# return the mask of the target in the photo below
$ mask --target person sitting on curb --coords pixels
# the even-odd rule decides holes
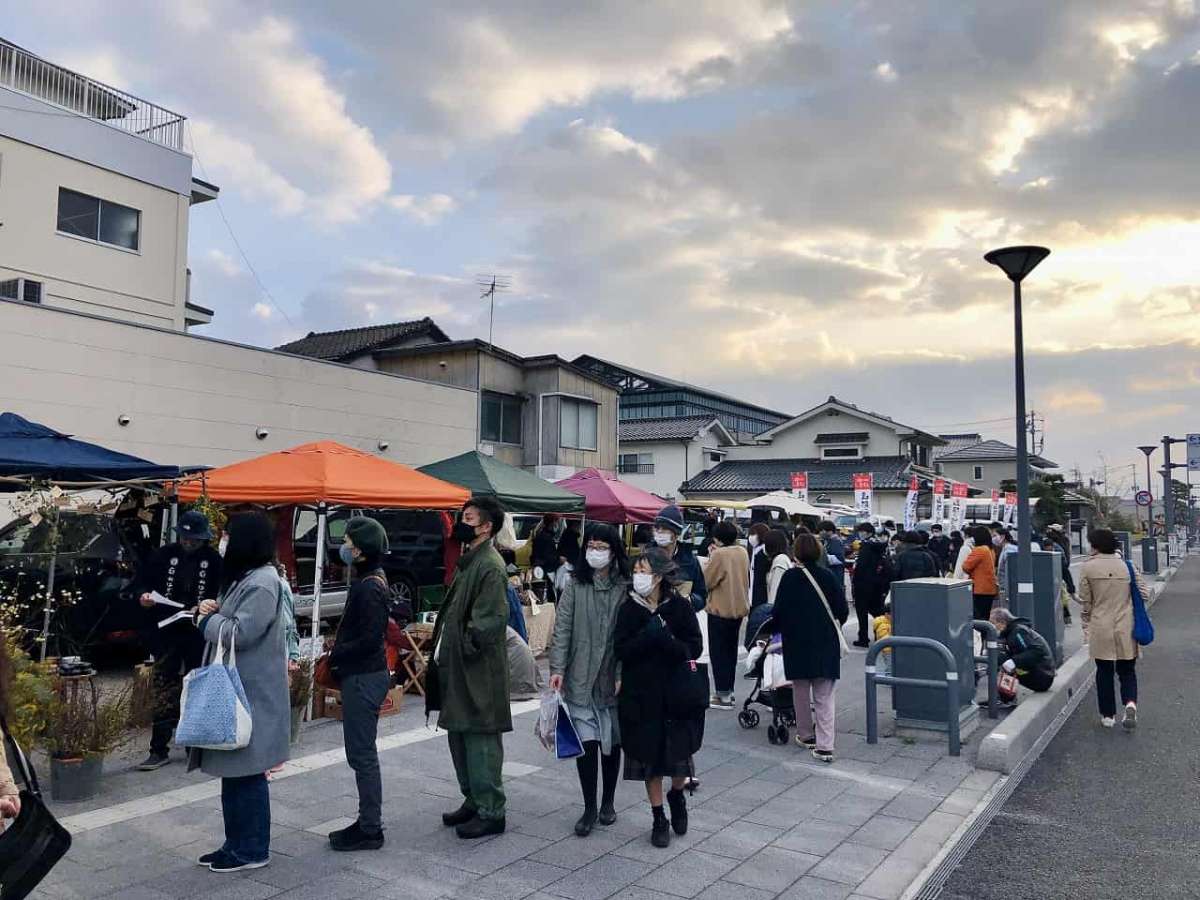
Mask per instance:
[[[1057,671],[1050,647],[1045,639],[1033,629],[1028,619],[1014,616],[1008,609],[996,608],[990,613],[990,622],[999,631],[1000,654],[1000,666],[1003,671],[1015,675],[1019,684],[1035,692],[1047,692],[1052,685]]]

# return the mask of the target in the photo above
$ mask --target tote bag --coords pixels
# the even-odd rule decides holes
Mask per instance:
[[[72,840],[70,834],[59,824],[41,799],[40,787],[33,767],[9,733],[7,723],[0,717],[0,727],[3,731],[17,769],[16,775],[24,787],[20,792],[21,812],[0,835],[0,900],[21,900],[31,893],[70,848]]]
[[[193,671],[184,678],[181,700],[181,713],[175,736],[176,743],[180,746],[210,750],[235,750],[244,748],[250,743],[252,731],[251,711],[236,665],[236,623],[230,630],[229,664],[225,665],[224,622],[219,630],[215,654],[211,663]]]
[[[1146,607],[1144,599],[1138,586],[1135,573],[1131,561],[1125,560],[1130,579],[1130,590],[1133,609],[1134,622],[1132,635],[1135,642],[1141,646],[1148,646],[1154,641],[1154,628]]]
[[[556,758],[560,760],[573,759],[584,755],[584,747],[570,716],[565,702],[559,696],[558,703],[559,707],[555,729],[555,748]]]

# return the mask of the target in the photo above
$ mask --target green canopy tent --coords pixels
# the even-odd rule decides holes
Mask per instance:
[[[509,465],[477,451],[470,451],[463,454],[420,467],[421,473],[467,488],[475,495],[494,496],[508,513],[552,513],[582,515],[586,509],[584,497],[544,480],[522,469]]]

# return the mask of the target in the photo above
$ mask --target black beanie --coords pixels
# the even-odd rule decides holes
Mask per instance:
[[[378,559],[389,546],[386,533],[382,525],[375,519],[368,517],[355,517],[350,519],[346,529],[346,535],[359,550],[369,559]]]

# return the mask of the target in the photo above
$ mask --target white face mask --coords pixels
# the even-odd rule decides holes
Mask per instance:
[[[748,539],[749,546],[753,548],[758,546],[759,542],[758,534],[751,534]]]
[[[604,568],[610,564],[612,555],[610,550],[606,549],[601,550],[595,549],[588,549],[585,555],[586,560],[589,566],[594,569],[600,569]]]
[[[632,583],[633,589],[639,596],[644,597],[648,596],[653,589],[654,581],[654,575],[647,573],[634,573],[632,577]]]
[[[674,539],[674,535],[672,531],[655,529],[653,533],[654,540],[657,545],[661,547],[666,547],[673,543]]]

